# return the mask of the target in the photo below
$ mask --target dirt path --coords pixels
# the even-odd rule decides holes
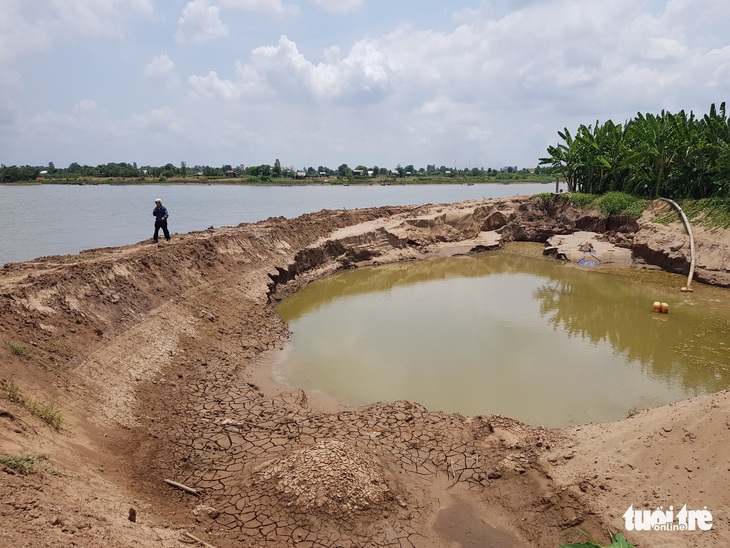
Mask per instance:
[[[682,230],[645,223],[633,229],[609,227],[610,221],[571,210],[556,210],[533,198],[434,206],[338,211],[176,236],[169,245],[140,244],[9,266],[0,272],[0,382],[0,455],[37,454],[48,458],[38,462],[57,471],[22,475],[9,466],[0,466],[0,546],[184,546],[200,539],[214,546],[555,546],[580,539],[578,528],[600,535],[608,529],[625,531],[623,514],[629,506],[649,509],[669,505],[711,509],[714,521],[709,532],[625,533],[645,546],[722,546],[730,540],[728,466],[723,450],[730,433],[730,406],[727,392],[647,412],[619,423],[563,429],[532,428],[501,416],[473,417],[431,412],[411,402],[392,402],[355,409],[313,401],[302,391],[285,389],[261,378],[261,358],[286,343],[287,330],[269,304],[310,280],[342,267],[497,248],[505,238],[544,241],[552,234],[584,230],[605,233],[610,241],[652,250],[643,254],[657,264],[681,268]],[[721,281],[730,275],[727,233],[701,233],[699,275]],[[64,419],[58,432],[40,420],[38,404],[54,402]],[[197,495],[169,486],[165,478],[190,487]],[[651,244],[671,238],[672,246]]]

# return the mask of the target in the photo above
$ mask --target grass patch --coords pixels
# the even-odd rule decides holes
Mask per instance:
[[[0,391],[5,392],[10,400],[21,405],[32,414],[36,416],[56,430],[60,430],[61,425],[63,421],[61,413],[57,406],[54,402],[44,403],[26,399],[21,395],[18,387],[12,382],[1,381],[0,384]]]
[[[58,474],[57,470],[47,464],[47,457],[39,455],[29,454],[22,454],[15,456],[0,457],[0,464],[21,474],[40,473],[48,472],[54,475]]]
[[[589,194],[574,192],[569,195],[570,202],[573,206],[584,209],[589,209],[595,206],[595,204],[599,197],[598,195]]]
[[[17,385],[11,382],[2,381],[0,384],[0,390],[6,393],[11,401],[18,403],[22,401]]]
[[[32,401],[26,402],[25,406],[32,414],[37,416],[50,426],[56,430],[59,430],[62,422],[62,417],[60,411],[54,402],[47,403],[43,403]]]
[[[608,192],[602,195],[598,195],[582,193],[571,193],[569,196],[570,201],[573,206],[583,209],[592,209],[596,208],[600,210],[602,214],[609,216],[614,216],[619,215],[637,218],[642,215],[644,208],[644,200],[621,192]]]
[[[697,200],[686,200],[680,205],[690,221],[713,228],[721,228],[725,229],[730,228],[730,198],[721,198],[717,197]]]
[[[685,213],[690,223],[710,228],[730,229],[730,198],[716,198],[694,199],[688,199],[677,202]],[[666,225],[672,222],[681,222],[681,217],[674,207],[670,207],[660,214],[654,216],[651,221]]]
[[[608,192],[598,197],[598,205],[602,213],[606,215],[623,215],[637,218],[642,215],[644,208],[644,200],[628,194],[617,192]]]
[[[10,342],[8,344],[12,351],[15,355],[23,357],[28,357],[29,353],[28,349],[23,345],[18,343]]]

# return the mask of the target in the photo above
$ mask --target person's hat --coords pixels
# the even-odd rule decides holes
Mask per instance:
[[[156,200],[155,198],[155,203],[160,203],[160,204],[162,203],[162,199],[158,198]]]

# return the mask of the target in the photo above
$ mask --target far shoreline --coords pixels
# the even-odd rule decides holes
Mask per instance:
[[[482,178],[458,177],[437,177],[433,176],[397,178],[350,178],[342,177],[303,179],[274,179],[267,181],[251,177],[242,177],[228,178],[222,177],[208,178],[204,177],[148,178],[101,178],[57,179],[46,177],[28,181],[19,181],[0,184],[11,186],[56,185],[85,186],[109,185],[120,186],[151,185],[228,185],[274,187],[307,186],[414,186],[437,185],[477,185],[498,184],[502,185],[519,184],[541,184],[545,185],[556,184],[555,180],[545,180],[546,176],[537,175],[530,177],[521,177],[513,179],[505,179],[491,178],[487,181]]]

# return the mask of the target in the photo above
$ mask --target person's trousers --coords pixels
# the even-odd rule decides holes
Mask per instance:
[[[158,241],[159,230],[162,229],[166,240],[170,240],[170,235],[167,226],[167,220],[155,220],[155,229],[153,239],[154,243]]]

